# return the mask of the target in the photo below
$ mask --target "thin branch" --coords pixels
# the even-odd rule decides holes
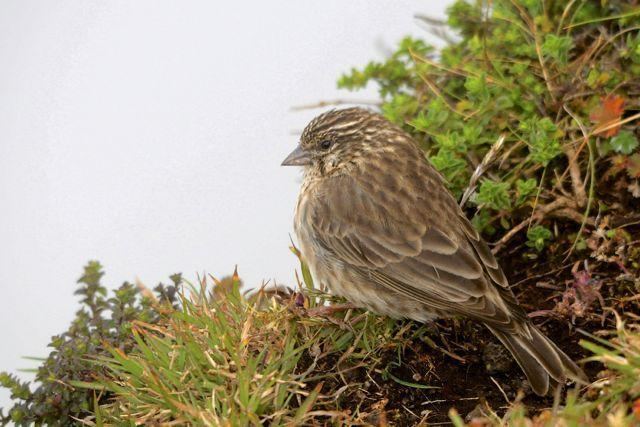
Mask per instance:
[[[541,177],[534,201],[529,223],[530,224],[533,218],[536,211],[537,206],[538,208],[538,203],[542,189],[545,178],[546,177],[547,167],[545,166]]]
[[[572,208],[574,203],[573,200],[561,196],[552,202],[546,205],[538,206],[537,209],[531,216],[515,226],[500,239],[495,243],[492,252],[494,255],[500,251],[508,241],[524,228],[526,227],[535,220],[540,220],[546,215],[558,210],[565,208]],[[565,218],[567,215],[563,215]]]
[[[360,100],[338,99],[330,100],[320,101],[316,103],[310,104],[306,104],[295,106],[293,106],[289,109],[292,111],[299,111],[312,109],[323,108],[329,106],[335,106],[348,104],[363,105],[380,106],[382,102],[371,100]]]
[[[532,29],[534,36],[534,40],[536,52],[541,68],[544,80],[553,101],[556,101],[555,93],[555,89],[553,86],[547,70],[545,64],[541,48],[540,40],[535,27],[535,24],[533,24]]]
[[[537,219],[542,216],[539,213],[534,216],[531,216],[526,219],[510,229],[502,238],[495,242],[494,247],[491,251],[494,255],[498,253],[504,246],[508,241],[524,228],[528,226],[533,219]]]
[[[624,14],[621,14],[592,19],[573,24],[564,27],[564,29],[569,29],[584,25],[611,20],[621,19],[623,18],[632,17],[640,14],[640,8]]]
[[[477,111],[471,114],[465,114],[458,111],[452,106],[450,104],[445,98],[440,91],[435,85],[434,83],[430,81],[427,77],[420,73],[418,73],[419,77],[422,79],[429,89],[433,92],[435,96],[441,99],[443,103],[447,106],[450,111],[465,118],[465,120],[471,118]]]
[[[590,178],[589,197],[588,197],[585,211],[581,225],[575,240],[568,252],[565,260],[569,258],[575,248],[587,222],[594,197],[595,189],[595,155],[592,147],[589,141],[590,137],[585,127],[582,123],[565,104],[564,107],[565,110],[578,124],[583,135],[584,141],[583,145],[587,145],[589,153],[589,164]],[[581,184],[583,192],[586,185],[586,178],[584,183]]]
[[[423,21],[427,24],[435,26],[446,26],[447,22],[444,20],[432,17],[427,15],[421,14],[415,14],[414,17],[417,20]]]
[[[640,29],[640,26],[632,26],[634,27],[626,28],[624,29],[615,34],[607,39],[606,41],[603,45],[599,46],[598,51],[593,55],[597,57],[599,53],[600,55],[600,51],[604,49],[607,45],[611,43],[617,38],[627,33],[632,31],[636,31]]]
[[[447,25],[446,21],[438,19],[425,15],[419,14],[415,14],[414,18],[417,22],[418,25],[433,35],[439,38],[443,41],[448,44],[452,44],[457,43],[455,39],[447,30]]]
[[[599,134],[607,130],[618,127],[631,121],[638,119],[640,119],[640,113],[638,113],[623,120],[622,120],[607,124],[607,125],[601,128],[599,127],[593,130],[592,131],[589,135],[589,136],[593,136],[594,135]]]
[[[413,50],[409,49],[409,53],[413,60],[423,62],[436,68],[462,77],[470,77],[468,76],[479,77],[483,75],[472,70],[454,69],[450,68],[443,65],[426,57],[416,54]],[[506,89],[512,89],[515,87],[495,79],[487,75],[484,77],[487,83],[491,83]],[[496,61],[512,63],[523,63],[525,62],[513,61],[505,61],[497,59],[492,59],[492,61]]]
[[[559,34],[563,24],[565,20],[568,15],[571,8],[575,2],[577,0],[571,0],[564,9],[557,28],[556,30],[556,34]]]
[[[576,64],[573,73],[574,76],[571,81],[572,84],[581,78],[583,68],[588,64],[593,63],[590,61],[592,57],[596,57],[596,52],[602,44],[603,38],[601,33],[596,40],[590,45],[589,49],[580,56],[573,61],[571,65]]]
[[[623,120],[620,120],[613,122],[597,127],[591,131],[588,135],[590,137],[604,132],[610,129],[617,128],[625,124],[634,120],[640,119],[640,112]],[[584,142],[584,137],[580,137],[570,141],[571,145],[577,142],[583,141],[583,144],[578,148],[577,152],[578,156],[580,152],[584,147],[585,145]]]
[[[421,56],[417,54],[411,49],[408,50],[413,60],[423,62],[430,65],[434,67],[450,73],[464,77],[468,77],[470,75],[479,76],[479,74],[464,70],[459,69],[455,69],[449,68],[435,61],[433,61],[426,57]]]
[[[574,144],[563,144],[563,148],[567,157],[569,165],[568,166],[577,205],[581,207],[584,206],[587,201],[587,197],[585,189],[586,187],[586,179],[582,180],[580,167],[578,161],[578,154],[573,147]],[[570,115],[580,128],[586,141],[589,139],[588,134],[585,127],[578,117],[574,114],[570,108],[565,104],[563,107],[566,112]]]

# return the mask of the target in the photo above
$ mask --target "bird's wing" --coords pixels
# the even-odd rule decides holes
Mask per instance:
[[[458,207],[452,196],[444,191],[426,191],[422,188],[411,188],[411,183],[420,182],[426,186],[441,186],[440,177],[425,164],[426,170],[416,171],[416,176],[405,176],[403,184],[410,188],[398,188],[396,192],[380,191],[382,179],[390,179],[384,175],[361,177],[346,174],[333,178],[331,184],[324,187],[313,200],[306,219],[314,229],[314,236],[322,247],[340,261],[360,272],[364,278],[441,311],[465,315],[493,324],[510,324],[514,310],[520,313],[505,277],[489,249]]]

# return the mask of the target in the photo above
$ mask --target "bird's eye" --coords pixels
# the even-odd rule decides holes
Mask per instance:
[[[319,145],[321,149],[322,149],[326,150],[330,148],[332,144],[332,141],[330,140],[322,140]]]

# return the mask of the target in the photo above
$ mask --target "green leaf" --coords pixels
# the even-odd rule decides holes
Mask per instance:
[[[468,181],[465,178],[467,165],[466,161],[462,159],[454,152],[445,148],[441,148],[436,155],[431,157],[429,159],[436,168],[446,177],[448,182],[453,186],[452,190],[455,189],[459,190],[465,185],[462,182]]]
[[[537,187],[537,180],[532,178],[532,179],[523,180],[521,179],[516,180],[516,190],[517,194],[516,205],[519,206],[523,204],[529,196],[533,194]]]
[[[383,104],[382,109],[384,116],[389,120],[401,126],[404,125],[408,118],[414,116],[418,109],[418,104],[416,99],[407,94],[400,93],[392,97],[390,101]]]
[[[483,102],[489,100],[490,94],[486,81],[486,76],[482,74],[478,76],[473,76],[467,77],[464,87],[467,89],[469,98],[475,100]]]
[[[547,117],[540,118],[536,117],[532,117],[531,119],[524,121],[520,124],[520,128],[525,134],[525,140],[528,144],[532,160],[537,163],[541,163],[543,166],[547,166],[549,162],[557,156],[562,153],[561,147],[556,135],[557,128],[553,122]]]
[[[464,138],[459,133],[455,132],[451,132],[446,134],[436,136],[435,140],[438,146],[442,149],[458,153],[463,154],[467,152],[467,147]]]
[[[471,221],[474,227],[479,231],[483,233],[488,235],[492,235],[496,233],[496,229],[491,223],[492,219],[490,213],[486,210],[479,210],[476,214]]]
[[[535,249],[539,252],[543,250],[547,243],[552,237],[553,235],[551,231],[545,227],[540,225],[538,225],[531,228],[527,231],[527,240],[526,245]]]
[[[639,144],[637,139],[633,133],[629,131],[624,130],[619,132],[619,134],[615,136],[610,140],[610,144],[614,151],[623,154],[630,154],[637,148]]]
[[[430,122],[424,112],[425,111],[420,111],[416,117],[408,123],[410,126],[414,127],[417,131],[424,132],[428,132],[430,125],[429,127]]]
[[[507,182],[498,182],[486,179],[481,184],[475,201],[479,204],[485,204],[489,207],[495,210],[505,210],[511,208],[511,201],[509,195],[509,190],[510,184]]]
[[[547,34],[542,45],[542,53],[546,56],[552,58],[562,65],[566,64],[568,59],[568,54],[573,46],[573,39],[568,36],[558,36],[554,34]]]

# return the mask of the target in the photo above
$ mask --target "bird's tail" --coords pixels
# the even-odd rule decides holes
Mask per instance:
[[[533,325],[527,323],[522,325],[522,332],[502,331],[491,326],[487,325],[490,330],[511,353],[527,377],[535,394],[544,395],[548,393],[551,380],[560,383],[565,383],[568,379],[581,383],[586,382],[586,377],[582,370],[561,350],[548,338],[544,335]]]

